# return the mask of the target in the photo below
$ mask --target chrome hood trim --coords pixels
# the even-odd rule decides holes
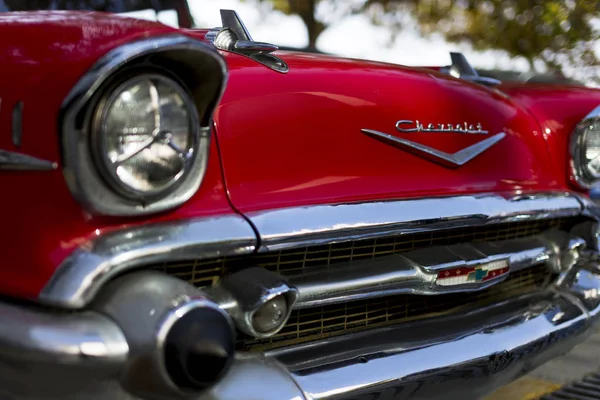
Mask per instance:
[[[425,198],[391,201],[308,206],[278,209],[250,213],[246,215],[259,232],[261,240],[261,251],[271,251],[304,246],[394,235],[484,225],[496,223],[543,219],[579,215],[583,208],[577,196],[566,192],[552,192],[523,196],[504,196],[497,194],[468,195],[455,197]]]

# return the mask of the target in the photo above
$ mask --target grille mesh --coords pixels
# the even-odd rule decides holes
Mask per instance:
[[[494,241],[519,238],[531,236],[552,228],[567,230],[576,222],[572,217],[541,220],[534,220],[405,235],[374,239],[360,240],[264,253],[207,260],[192,260],[181,262],[170,262],[152,267],[201,287],[212,285],[222,277],[248,267],[259,266],[286,276],[301,274],[305,268],[331,265],[336,263],[367,259],[438,245],[448,245],[476,241]],[[258,341],[240,334],[237,348],[249,350],[263,350],[363,329],[447,313],[463,307],[479,306],[499,301],[508,297],[535,290],[543,286],[550,274],[544,266],[540,266],[512,274],[505,281],[486,290],[475,293],[429,296],[404,295],[294,311],[289,321],[280,333],[269,340]]]

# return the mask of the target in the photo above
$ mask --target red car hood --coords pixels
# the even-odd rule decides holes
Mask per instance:
[[[430,70],[406,68],[393,65],[316,55],[280,53],[290,68],[287,74],[276,73],[246,58],[231,54],[226,55],[230,71],[229,83],[216,115],[216,124],[226,181],[233,204],[242,212],[288,206],[411,197],[452,195],[461,193],[496,192],[528,192],[558,188],[556,177],[552,174],[545,142],[539,125],[529,112],[498,91],[452,78]],[[449,168],[365,135],[360,129],[374,130],[449,153],[454,153],[500,132],[505,132],[505,138],[459,168]],[[488,135],[451,133],[399,132],[395,127],[398,120],[437,124],[481,125]]]

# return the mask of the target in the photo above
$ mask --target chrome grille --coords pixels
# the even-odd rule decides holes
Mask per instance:
[[[359,240],[242,256],[230,257],[208,260],[192,260],[181,262],[170,262],[154,266],[154,268],[185,280],[199,287],[215,284],[222,277],[248,267],[259,266],[286,276],[299,274],[306,268],[331,265],[336,263],[368,259],[438,245],[447,245],[477,241],[495,241],[527,237],[541,233],[552,228],[567,230],[579,220],[573,218],[557,218],[544,220],[534,220],[422,233],[417,233],[374,239]],[[544,265],[511,274],[506,281],[480,292],[430,296],[404,295],[294,311],[289,321],[279,334],[269,340],[259,341],[247,336],[239,336],[238,348],[248,350],[264,350],[364,329],[433,316],[455,311],[462,307],[473,307],[496,302],[514,295],[533,291],[544,286],[551,275]]]
[[[513,273],[503,282],[480,292],[448,294],[431,296],[409,295],[399,295],[369,300],[296,310],[292,314],[285,327],[277,334],[269,339],[258,340],[246,335],[239,335],[237,345],[238,349],[261,351],[362,330],[437,316],[495,303],[522,294],[529,293],[542,288],[550,281],[551,275],[546,266],[540,265]]]
[[[306,247],[269,253],[261,253],[248,256],[228,257],[209,260],[192,260],[180,262],[169,262],[154,267],[157,269],[185,280],[199,287],[213,285],[221,277],[251,266],[260,266],[283,275],[299,274],[305,268],[330,265],[335,263],[372,258],[437,245],[447,245],[475,241],[492,241],[519,238],[535,235],[551,228],[568,229],[574,222],[574,218],[559,218],[555,219],[528,221],[423,233],[409,234],[384,238],[352,241],[327,245]]]

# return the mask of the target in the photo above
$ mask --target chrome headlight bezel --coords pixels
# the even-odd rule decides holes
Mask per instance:
[[[213,113],[224,92],[227,79],[227,68],[223,58],[213,46],[182,35],[175,34],[158,37],[153,37],[127,43],[109,52],[87,71],[73,87],[62,104],[59,119],[61,135],[63,174],[67,185],[72,194],[88,214],[107,216],[138,216],[152,214],[172,209],[184,203],[197,193],[204,178],[208,163]],[[94,155],[97,143],[92,132],[92,121],[95,109],[108,88],[117,86],[135,74],[144,73],[150,70],[174,79],[183,86],[194,105],[198,121],[194,133],[196,138],[192,155],[188,161],[187,172],[164,192],[143,195],[118,187],[98,160],[98,154]]]
[[[577,125],[571,135],[570,142],[570,153],[571,157],[570,162],[571,178],[577,185],[583,189],[589,189],[596,184],[600,182],[600,173],[595,174],[590,170],[586,160],[587,143],[590,126],[594,124],[600,124],[600,106],[598,106],[581,121]]]

